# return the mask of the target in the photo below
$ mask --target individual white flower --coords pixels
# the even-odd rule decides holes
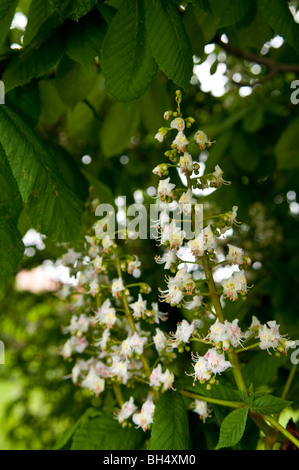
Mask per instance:
[[[167,316],[168,316],[167,312],[161,312],[159,309],[158,303],[156,302],[152,302],[151,307],[153,308],[151,308],[153,316],[154,322],[155,323],[159,324],[161,320],[163,322],[165,322],[167,320]]]
[[[219,342],[223,342],[227,340],[227,329],[225,324],[219,321],[218,317],[214,324],[210,327],[208,335],[207,334],[206,339],[210,340],[212,343],[216,344]]]
[[[226,370],[227,368],[231,367],[231,363],[230,362],[225,360],[225,356],[224,353],[220,354],[218,352],[216,348],[210,348],[204,356],[204,357],[207,362],[208,371],[209,369],[214,375],[219,374],[220,374]]]
[[[163,331],[161,331],[158,327],[156,330],[156,335],[152,337],[157,351],[160,355],[162,351],[166,349],[167,345],[167,338]]]
[[[137,269],[141,266],[141,262],[139,260],[137,256],[135,256],[135,260],[132,260],[128,262],[127,271],[130,275],[131,274]]]
[[[161,289],[160,292],[160,299],[168,303],[172,306],[178,305],[184,297],[184,295],[178,286],[172,285],[167,289],[163,291]]]
[[[234,319],[232,323],[226,320],[225,323],[227,339],[232,346],[236,348],[237,346],[241,345],[244,334],[240,328],[238,324],[239,319]]]
[[[118,297],[120,292],[124,290],[126,290],[125,289],[122,278],[116,278],[118,279],[113,279],[111,287],[111,291],[113,296]]]
[[[263,350],[267,349],[268,350],[271,348],[276,349],[281,339],[281,336],[279,332],[279,325],[277,325],[276,321],[269,321],[268,323],[260,326],[259,330],[259,334],[258,334],[260,341],[259,347]]]
[[[105,387],[105,380],[97,375],[97,374],[93,366],[91,366],[89,371],[86,377],[85,378],[82,382],[82,387],[92,391],[98,396],[104,389]]]
[[[187,152],[183,152],[185,153],[180,157],[179,164],[180,169],[183,173],[188,172],[190,172],[190,174],[193,170],[193,160],[191,154]]]
[[[171,183],[170,182],[170,177],[167,178],[163,180],[160,180],[158,186],[157,191],[157,195],[160,199],[163,197],[167,197],[171,196],[171,193],[174,188],[175,188],[175,184]]]
[[[178,259],[174,250],[168,250],[161,256],[163,257],[157,256],[155,257],[155,261],[159,264],[165,264],[164,267],[164,269],[170,269],[170,267],[178,261]]]
[[[141,411],[138,413],[134,413],[132,419],[132,421],[138,426],[136,427],[141,427],[145,432],[148,428],[153,422],[153,418],[154,414],[155,406],[154,402],[150,399],[147,399],[142,406]]]
[[[63,347],[62,351],[62,355],[65,359],[66,358],[70,357],[73,353],[73,352],[82,353],[88,345],[88,341],[84,337],[80,336],[71,336],[66,342]]]
[[[199,146],[201,150],[211,147],[212,143],[205,133],[203,131],[199,130],[194,134],[194,139],[195,141]]]
[[[219,165],[216,165],[215,167],[215,171],[212,173],[211,186],[214,186],[218,188],[222,184],[228,184],[226,185],[232,184],[228,181],[225,181],[223,178],[223,172]]]
[[[93,297],[97,295],[96,294],[99,292],[99,284],[97,280],[95,279],[91,281],[89,287],[89,292]]]
[[[92,261],[92,263],[96,272],[99,273],[102,269],[103,258],[101,256],[97,255]]]
[[[216,247],[216,239],[214,234],[212,230],[210,225],[209,225],[203,229],[203,233],[204,249],[208,251],[211,251],[215,249]]]
[[[211,409],[208,404],[208,403],[202,400],[195,400],[192,407],[193,411],[198,414],[201,419],[205,422],[205,419],[211,417]]]
[[[66,253],[62,255],[62,263],[66,265],[69,265],[74,266],[74,265],[76,262],[81,256],[81,254],[77,252],[70,248]]]
[[[186,215],[190,214],[192,209],[192,206],[197,202],[195,198],[192,197],[192,192],[190,188],[187,191],[182,194],[178,202],[181,212],[182,212]]]
[[[110,339],[110,329],[108,328],[106,328],[103,333],[101,338],[95,341],[94,344],[95,347],[99,347],[101,350],[105,351],[107,347],[108,340]]]
[[[170,389],[173,388],[172,386],[175,379],[175,378],[174,374],[167,369],[166,370],[162,375],[161,379],[162,389],[165,391]]]
[[[194,381],[198,380],[202,383],[210,379],[213,375],[220,374],[226,370],[227,368],[231,367],[231,363],[225,360],[224,353],[219,354],[216,348],[210,348],[204,356],[200,356],[197,354],[192,354],[192,357],[195,362],[194,366],[194,373],[189,375],[194,376]]]
[[[181,343],[188,343],[191,336],[194,331],[195,327],[195,325],[193,321],[190,325],[187,321],[187,320],[183,319],[182,322],[177,325],[177,328],[175,334],[171,333],[170,335],[169,344],[172,348],[178,347]]]
[[[136,319],[137,319],[141,318],[146,311],[147,307],[146,305],[146,301],[143,299],[141,294],[139,292],[138,299],[138,300],[128,305],[132,308],[133,312],[132,316]]]
[[[193,310],[196,308],[201,306],[202,305],[202,301],[203,297],[199,295],[195,295],[192,299],[191,301],[187,302],[184,303],[184,308],[188,309],[189,310]]]
[[[173,249],[176,251],[179,249],[182,244],[187,233],[183,230],[177,225],[175,220],[173,220],[168,224],[161,228],[161,233],[157,240],[160,241],[160,244],[163,245],[169,244],[169,249]]]
[[[158,364],[158,366],[152,370],[149,380],[151,381],[149,383],[151,387],[159,387],[161,384],[162,371],[162,367],[161,364]]]
[[[243,259],[244,253],[243,249],[240,248],[232,245],[230,244],[228,244],[229,251],[226,257],[226,260],[233,263],[233,264],[237,264],[239,265],[243,263]]]
[[[113,240],[111,239],[110,235],[105,235],[107,236],[104,236],[102,240],[102,244],[104,251],[104,252],[108,253],[109,249],[113,244]]]
[[[184,152],[186,147],[189,143],[189,142],[185,135],[182,131],[179,131],[176,137],[172,143],[173,146],[177,147],[177,149],[179,153]]]
[[[126,384],[129,377],[128,366],[128,361],[126,360],[121,360],[120,356],[114,355],[112,358],[112,365],[111,365],[109,374],[116,377],[121,383]]]
[[[97,322],[103,323],[103,324],[107,325],[108,328],[111,328],[115,323],[117,319],[116,314],[116,310],[111,305],[110,299],[108,297],[101,306],[97,310],[94,320]]]
[[[154,137],[160,142],[164,142],[163,141],[167,133],[167,129],[162,127],[162,128],[159,129],[157,133],[156,133]]]
[[[221,284],[223,288],[223,292],[224,296],[229,298],[229,299],[233,301],[237,299],[238,298],[238,294],[246,294],[247,290],[247,283],[244,271],[239,271],[241,272],[236,272],[229,278],[222,281]]]
[[[115,416],[118,421],[120,424],[127,420],[137,409],[137,407],[134,403],[134,401],[133,397],[130,397],[130,399],[124,403],[119,411]]]
[[[194,256],[202,256],[204,253],[205,246],[204,243],[203,233],[201,232],[193,239],[188,241],[188,249],[189,247],[191,251]]]
[[[90,360],[87,361],[83,360],[79,359],[81,360],[77,360],[73,368],[72,367],[71,377],[74,384],[76,384],[81,373],[83,370],[83,372],[88,370],[90,366]]]
[[[179,131],[183,131],[185,128],[185,122],[183,118],[178,117],[174,119],[173,119],[170,124],[170,127],[173,128],[177,129]]]

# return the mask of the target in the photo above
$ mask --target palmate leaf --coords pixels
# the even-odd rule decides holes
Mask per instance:
[[[61,242],[65,241],[76,240],[81,226],[81,216],[83,209],[83,204],[65,183],[59,173],[53,158],[36,133],[11,109],[7,106],[0,106],[0,140],[8,161],[28,216],[33,228],[51,238]]]
[[[188,417],[183,398],[180,394],[174,391],[167,391],[161,395],[155,406],[154,419],[152,427],[151,437],[149,446],[150,450],[189,450],[189,430]]]
[[[187,89],[190,83],[193,71],[193,67],[192,48],[182,20],[173,1],[155,0],[148,0],[145,2],[146,10],[146,26],[147,36],[153,56],[158,65],[168,78],[174,82],[178,86]]]
[[[149,86],[157,71],[157,66],[151,54],[146,38],[144,20],[144,5],[142,0],[132,0],[129,2],[124,2],[116,13],[111,22],[103,43],[101,54],[102,59],[101,63],[103,73],[108,91],[118,100],[123,101],[131,101],[136,99],[144,93]]]

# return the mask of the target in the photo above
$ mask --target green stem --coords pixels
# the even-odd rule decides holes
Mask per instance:
[[[294,378],[296,372],[297,366],[297,364],[294,364],[291,370],[284,388],[281,398],[285,400],[287,396]]]
[[[121,389],[120,384],[114,382],[112,385],[115,396],[119,406],[121,408],[124,403],[124,401]]]
[[[121,294],[121,300],[123,305],[125,316],[132,332],[133,333],[137,332],[134,320],[131,314],[130,307],[129,308],[127,297],[124,291],[122,291]],[[149,378],[151,374],[151,368],[147,359],[145,355],[141,354],[140,356],[146,376]],[[123,280],[120,261],[118,250],[116,246],[114,249],[116,266],[118,277]],[[158,394],[154,391],[156,398],[158,398]]]
[[[208,255],[205,253],[202,258],[205,274],[209,290],[210,297],[214,306],[217,317],[221,323],[225,323],[225,318],[220,300],[220,296],[217,291],[213,276],[213,274]],[[226,353],[232,366],[233,373],[238,389],[243,392],[247,393],[247,389],[242,373],[240,366],[238,356],[238,354],[235,350],[231,349]]]
[[[195,393],[184,390],[178,390],[181,394],[192,399],[197,400],[204,401],[210,403],[228,407],[233,408],[239,408],[245,405],[243,404],[245,403],[235,401],[231,401],[219,399],[214,398],[205,396],[199,395]]]
[[[272,426],[272,427],[276,429],[282,434],[289,440],[299,448],[299,440],[292,434],[286,429],[276,421],[276,419],[272,417],[267,415],[263,415],[264,419],[269,422]]]

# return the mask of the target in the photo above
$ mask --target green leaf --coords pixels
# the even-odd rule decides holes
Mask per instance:
[[[11,168],[12,173],[15,179],[29,218],[33,227],[38,231],[56,240],[63,241],[77,240],[81,225],[81,216],[83,209],[83,204],[65,183],[59,173],[53,157],[35,132],[11,109],[7,106],[0,106],[0,140]]]
[[[114,419],[112,415],[107,415],[103,413],[97,412],[95,416],[90,415],[87,419],[83,419],[73,433],[72,439],[71,450],[130,450],[139,449],[143,441],[144,437],[143,431],[128,427],[124,428]]]
[[[1,50],[3,46],[8,33],[10,28],[11,22],[13,18],[17,4],[18,4],[18,0],[1,0],[0,5],[0,50]]]
[[[270,395],[265,395],[265,396],[255,399],[253,403],[250,407],[251,410],[258,413],[265,414],[274,414],[279,413],[285,408],[290,405],[291,405],[291,402],[281,399],[281,398]]]
[[[149,86],[157,71],[157,66],[151,55],[145,36],[144,17],[144,8],[142,0],[132,0],[129,2],[124,2],[112,20],[103,43],[102,52],[102,69],[108,91],[118,100],[123,101],[130,101],[134,100],[143,94]]]
[[[89,11],[93,9],[97,2],[97,0],[83,0],[85,1],[79,0],[51,0],[55,7],[59,13],[63,18],[69,18],[77,20],[81,17],[86,15]]]
[[[282,36],[298,53],[299,51],[299,25],[295,21],[293,16],[288,6],[288,2],[281,0],[258,0],[258,4],[262,13],[269,25],[274,31],[278,35]]]
[[[192,48],[186,30],[176,7],[172,1],[156,0],[148,0],[145,2],[146,10],[146,24],[147,36],[153,56],[158,65],[168,78],[173,81],[176,85],[185,89],[189,88],[191,78],[193,73],[193,65]]]
[[[231,146],[231,150],[233,158],[238,167],[242,170],[248,172],[253,172],[256,168],[259,162],[259,150],[256,142],[248,138],[244,133],[239,131],[235,131],[233,135]]]
[[[133,103],[127,108],[120,102],[113,103],[108,112],[104,122],[100,130],[100,140],[103,153],[104,153],[105,157],[111,157],[120,154],[128,148],[131,138],[135,135],[140,118],[140,108],[138,103]]]
[[[24,249],[20,233],[17,228],[17,224],[20,213],[22,209],[22,201],[16,183],[14,179],[3,149],[0,143],[0,185],[1,189],[0,196],[0,257],[1,261],[0,280],[0,298],[4,292],[6,282],[13,273],[17,266],[22,256]]]
[[[2,79],[5,85],[6,92],[30,82],[34,78],[38,78],[50,72],[56,65],[62,56],[63,52],[63,48],[61,42],[61,38],[59,32],[56,32],[43,43],[39,47],[31,46],[17,52],[8,65],[3,75]]]
[[[269,355],[262,351],[258,351],[251,360],[247,362],[243,369],[243,375],[245,380],[248,385],[252,383],[256,387],[269,383],[275,375],[277,371],[287,360],[287,356],[282,356],[278,358],[274,355]]]
[[[29,8],[27,25],[24,34],[23,45],[26,46],[33,40],[39,31],[41,27],[53,12],[54,8],[50,0],[32,0]]]
[[[293,169],[299,167],[299,154],[298,131],[299,119],[298,117],[291,122],[282,133],[279,138],[274,150],[277,162],[278,169],[283,170],[287,170]]]
[[[221,424],[219,440],[216,447],[216,450],[227,447],[233,447],[239,442],[243,435],[245,430],[247,420],[248,412],[248,407],[243,407],[233,411],[226,416]]]
[[[244,18],[250,8],[251,0],[243,1],[245,0],[210,0],[210,5],[212,10],[214,14],[219,20],[219,26],[226,26],[234,24]]]
[[[91,14],[81,19],[77,23],[75,22],[67,23],[64,33],[66,45],[66,52],[70,59],[79,63],[83,66],[89,67],[92,61],[94,61],[95,57],[99,55],[102,44],[108,27],[104,24],[100,24],[101,18],[97,10]]]
[[[86,98],[95,85],[97,76],[97,69],[95,63],[90,63],[88,67],[83,66],[77,62],[75,62],[65,55],[59,64],[55,78],[55,84],[60,96],[65,103],[71,107],[73,107],[79,102]]]
[[[189,450],[189,432],[188,417],[183,397],[179,393],[172,391],[167,391],[161,395],[155,406],[154,418],[152,428],[150,444],[149,446],[150,450]]]

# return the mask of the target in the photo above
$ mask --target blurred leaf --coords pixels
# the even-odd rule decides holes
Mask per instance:
[[[110,157],[118,155],[128,148],[131,139],[136,132],[140,117],[140,108],[139,103],[132,104],[128,107],[125,107],[121,102],[116,102],[111,105],[104,122],[100,130],[100,135],[101,147],[105,157]]]
[[[18,0],[1,0],[0,7],[0,50],[1,50],[4,44],[6,38],[9,31],[10,27],[15,11],[16,7],[18,3]]]
[[[153,56],[159,67],[174,84],[184,89],[188,89],[193,71],[192,49],[189,38],[176,7],[173,1],[157,0],[148,0],[145,2],[146,12],[146,31],[150,46]]]
[[[253,172],[256,168],[259,162],[258,148],[255,141],[249,139],[240,131],[234,132],[231,146],[231,150],[233,158],[239,168],[248,172]]]
[[[289,169],[293,169],[299,167],[299,152],[298,131],[299,119],[298,117],[292,121],[281,134],[277,142],[274,150],[275,154],[277,160],[278,168],[282,170]]]
[[[65,30],[66,52],[70,59],[81,64],[82,66],[89,67],[91,63],[99,54],[107,29],[106,25],[100,23],[101,17],[96,11],[91,14],[81,19],[77,23],[73,22],[68,24]]]
[[[72,108],[80,101],[87,97],[95,85],[97,74],[97,69],[95,64],[90,63],[89,66],[82,66],[81,64],[70,59],[65,55],[59,64],[55,78],[55,85],[63,101]]]
[[[79,0],[51,0],[57,10],[61,16],[65,18],[69,18],[77,20],[81,17],[86,15],[96,4],[98,0],[83,0],[85,1]]]
[[[215,450],[227,447],[233,447],[239,442],[242,437],[245,430],[247,420],[248,412],[248,407],[243,407],[233,411],[226,416],[221,424],[220,431],[220,436]]]
[[[212,10],[214,14],[219,20],[219,26],[226,26],[237,23],[239,21],[244,18],[250,8],[251,0],[246,1],[240,0],[210,0],[210,5]]]
[[[28,14],[28,18],[23,41],[23,45],[26,46],[33,40],[39,31],[41,27],[46,20],[54,11],[54,7],[50,0],[32,0],[29,10]]]
[[[161,395],[155,406],[154,419],[152,427],[151,436],[149,447],[150,450],[189,450],[189,432],[188,417],[183,397],[178,393],[174,391],[167,391]]]
[[[288,6],[288,2],[281,0],[258,0],[258,4],[266,20],[270,26],[276,34],[282,36],[299,54],[299,25],[295,21],[293,16]]]
[[[269,383],[275,375],[280,367],[285,363],[287,359],[286,356],[279,358],[273,355],[271,356],[264,351],[258,351],[253,357],[243,368],[243,374],[247,384],[249,385],[251,383],[256,387],[260,386],[260,385]]]

